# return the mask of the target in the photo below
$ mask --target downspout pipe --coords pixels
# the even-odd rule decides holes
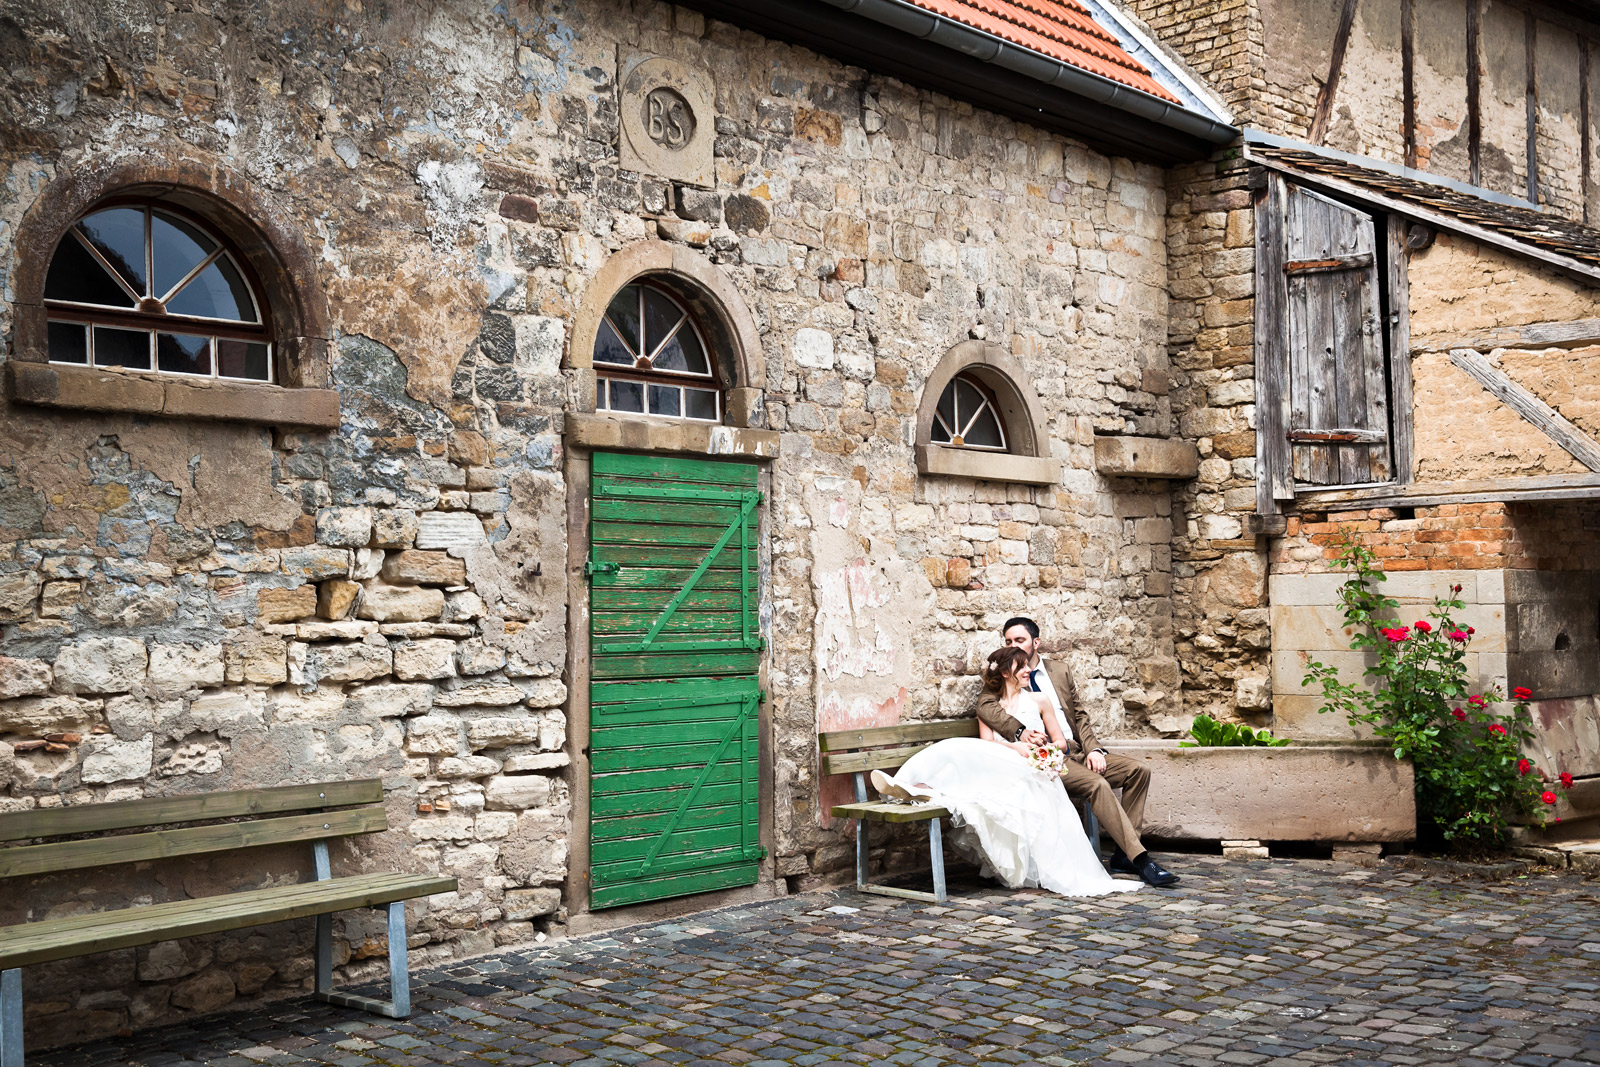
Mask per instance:
[[[907,0],[823,0],[827,4],[917,37],[1117,110],[1121,110],[1212,144],[1224,145],[1236,140],[1240,131],[1230,125],[1088,71],[1016,45],[994,35],[921,8]]]

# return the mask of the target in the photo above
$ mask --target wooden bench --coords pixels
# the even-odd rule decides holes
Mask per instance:
[[[324,1001],[402,1019],[410,1014],[404,900],[457,890],[455,878],[400,874],[331,875],[328,840],[387,829],[381,781],[369,780],[267,788],[37,810],[0,815],[0,878],[13,878],[149,860],[299,842],[311,844],[314,881],[65,917],[0,928],[0,1067],[23,1067],[22,966],[307,917],[315,917],[315,997]],[[387,907],[391,1001],[333,991],[332,913],[363,907]]]
[[[856,819],[856,883],[858,891],[944,903],[947,899],[940,820],[953,814],[944,806],[868,799],[866,775],[874,769],[894,771],[927,746],[945,738],[979,736],[976,718],[909,723],[895,726],[823,733],[819,737],[822,774],[853,774],[856,803],[833,806],[832,817]],[[869,827],[872,822],[907,823],[927,821],[934,892],[929,893],[868,882]],[[1086,833],[1099,854],[1100,826],[1091,809],[1082,807]]]

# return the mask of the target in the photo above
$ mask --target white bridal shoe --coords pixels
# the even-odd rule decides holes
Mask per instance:
[[[874,769],[870,775],[871,783],[880,796],[889,799],[910,803],[924,803],[931,799],[931,795],[917,795],[890,781],[887,775],[883,771]]]

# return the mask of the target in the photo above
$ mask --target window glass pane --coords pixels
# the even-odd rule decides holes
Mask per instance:
[[[54,362],[84,364],[88,362],[87,337],[86,327],[80,323],[57,322],[48,322],[48,353],[50,361]]]
[[[968,429],[964,437],[965,443],[970,446],[982,448],[1002,448],[1003,442],[998,422],[992,408],[985,406]]]
[[[94,365],[106,367],[117,366],[133,369],[147,370],[151,368],[150,332],[94,326]]]
[[[644,388],[642,383],[636,382],[612,380],[610,384],[610,410],[643,413],[644,409]]]
[[[90,242],[139,294],[148,295],[146,284],[144,210],[139,208],[113,208],[89,214],[77,224]]]
[[[271,381],[269,345],[261,343],[219,338],[216,343],[218,374],[225,377],[262,381]]]
[[[597,380],[596,405],[596,410],[599,411],[607,410],[608,406],[607,398],[608,390],[608,380],[602,378]]]
[[[625,287],[614,297],[607,310],[607,316],[626,345],[636,354],[640,351],[639,338],[639,287],[630,285]],[[628,363],[634,362],[630,357]]]
[[[678,416],[681,412],[681,396],[680,389],[674,386],[649,385],[650,412],[657,415]]]
[[[216,243],[191,224],[183,220],[157,212],[152,217],[151,232],[154,273],[153,295],[163,297],[216,248]]]
[[[51,261],[46,280],[45,297],[51,299],[124,308],[132,308],[136,303],[73,234],[69,233],[62,238]]]
[[[942,394],[936,407],[936,416],[931,429],[931,436],[934,441],[949,442],[957,425],[954,407],[954,401],[956,382],[952,381]]]
[[[696,338],[690,325],[686,322],[667,345],[659,351],[653,362],[654,369],[677,371],[705,375],[710,374],[704,350]]]
[[[184,334],[157,333],[157,365],[159,370],[168,372],[209,375],[211,371],[210,337]]]
[[[646,287],[644,294],[646,353],[655,353],[667,336],[684,317],[683,313],[670,298],[658,291]]]
[[[238,270],[227,257],[223,256],[211,264],[178,291],[167,304],[168,313],[238,321],[256,321],[248,288]]]
[[[594,362],[633,366],[636,358],[623,344],[608,320],[603,320],[598,331],[593,356]]]
[[[956,421],[952,424],[954,429],[965,436],[966,424],[971,421],[983,402],[982,395],[967,381],[957,377],[955,384],[955,403]]]
[[[711,390],[685,389],[686,407],[685,415],[689,418],[710,421],[716,421],[718,417],[717,393]]]

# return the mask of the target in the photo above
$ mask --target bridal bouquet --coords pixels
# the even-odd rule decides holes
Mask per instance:
[[[1059,778],[1069,759],[1067,750],[1059,744],[1052,741],[1042,745],[1033,746],[1026,757],[1031,768],[1051,779]]]

